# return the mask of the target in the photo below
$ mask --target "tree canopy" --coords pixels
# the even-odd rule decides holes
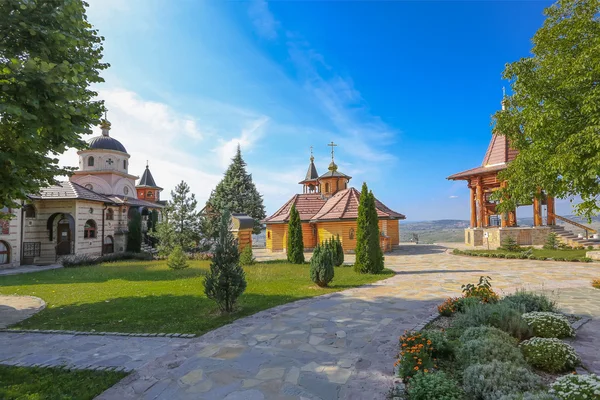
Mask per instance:
[[[588,218],[599,213],[600,178],[600,2],[596,0],[561,0],[545,10],[546,20],[533,38],[532,56],[521,59],[506,66],[503,77],[510,80],[512,93],[504,99],[505,109],[494,114],[494,132],[507,136],[513,148],[519,150],[519,155],[499,177],[508,181],[508,186],[496,195],[503,200],[499,208],[504,213],[517,205],[529,203],[540,187],[550,195],[560,198],[581,196],[582,202],[575,207],[577,213]]]
[[[206,204],[207,213],[203,218],[202,227],[203,235],[214,238],[218,237],[220,216],[226,209],[233,213],[243,213],[248,215],[255,220],[254,228],[253,232],[256,234],[260,233],[261,227],[260,220],[264,219],[266,215],[262,197],[256,188],[252,180],[252,175],[247,173],[246,168],[246,164],[242,157],[240,146],[238,146],[236,153],[223,178],[212,192]]]
[[[68,174],[71,169],[58,167],[58,156],[70,147],[81,149],[86,145],[80,135],[91,133],[91,127],[97,123],[104,110],[103,101],[95,100],[97,93],[89,89],[91,84],[104,82],[99,73],[110,65],[101,62],[103,39],[87,20],[86,13],[87,2],[79,0],[2,0],[0,7],[0,205],[16,207],[18,199],[25,199],[27,194],[36,193],[42,187],[55,183],[55,177]]]

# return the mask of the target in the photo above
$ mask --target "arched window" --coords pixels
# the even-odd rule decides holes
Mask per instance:
[[[96,238],[96,225],[95,221],[90,219],[86,221],[84,228],[84,238]]]
[[[114,242],[112,237],[110,236],[106,236],[104,239],[104,254],[110,254],[114,252]]]
[[[35,218],[36,216],[36,212],[35,207],[31,204],[29,204],[24,207],[25,213],[25,217],[28,218]]]
[[[114,218],[114,212],[112,208],[108,208],[106,212],[106,220],[113,220]]]
[[[349,239],[354,240],[355,236],[355,233],[354,228],[351,228],[349,232]]]
[[[147,197],[153,197],[153,192],[152,191],[148,191],[147,193]]]
[[[125,169],[126,171],[127,167],[127,160],[123,160],[123,169]]]
[[[325,192],[328,193],[330,192],[330,185],[329,183],[325,183]]]
[[[88,166],[92,167],[93,165],[94,167],[94,157],[92,156],[91,155],[88,159]]]
[[[0,265],[5,264],[7,264],[10,260],[10,248],[6,242],[0,241]]]

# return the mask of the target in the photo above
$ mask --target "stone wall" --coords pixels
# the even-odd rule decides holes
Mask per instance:
[[[4,223],[8,224],[8,233],[2,233],[2,229],[0,229],[0,241],[4,242],[5,245],[9,251],[8,262],[0,265],[0,269],[3,268],[15,267],[20,265],[20,261],[21,249],[20,245],[21,227],[21,222],[22,214],[21,209],[12,209],[11,212],[15,217]]]
[[[526,246],[540,246],[544,244],[552,229],[547,226],[541,226],[539,227],[519,227],[501,228],[497,227],[479,228],[465,228],[465,244],[475,247],[482,246],[486,248],[494,249],[500,247],[502,242],[508,237],[513,238],[519,245]],[[487,233],[487,238],[485,237]]]

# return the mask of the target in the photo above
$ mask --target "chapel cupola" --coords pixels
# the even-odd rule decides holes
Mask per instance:
[[[311,152],[310,163],[304,180],[298,183],[303,184],[303,193],[314,193],[318,192],[319,188],[318,181],[319,176],[316,167],[314,163],[314,158],[312,150],[312,145],[311,148]]]
[[[152,202],[156,202],[160,200],[160,193],[163,189],[157,186],[153,177],[149,169],[148,161],[146,167],[146,168],[137,186],[136,184],[137,198],[139,199]]]
[[[328,171],[318,178],[320,193],[327,197],[332,196],[338,192],[347,189],[351,177],[338,171],[338,167],[335,162],[334,157],[334,149],[337,145],[333,142],[327,145],[331,147],[331,163],[329,164]]]

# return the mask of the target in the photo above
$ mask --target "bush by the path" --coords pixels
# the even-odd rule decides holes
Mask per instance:
[[[546,295],[529,292],[523,290],[519,290],[514,294],[505,296],[502,300],[502,302],[509,302],[523,309],[524,312],[552,312],[556,311],[556,302],[549,299]]]
[[[430,400],[434,399],[439,400],[460,400],[464,399],[464,393],[455,380],[451,379],[443,372],[438,372],[429,374],[425,373],[420,373],[414,376],[410,381],[407,390],[411,400]]]
[[[539,377],[531,372],[528,368],[508,362],[493,361],[486,364],[476,364],[469,367],[464,371],[463,378],[463,387],[469,398],[484,400],[498,400],[504,396],[514,394],[530,391],[535,391],[541,388],[541,381]]]
[[[483,303],[494,303],[498,301],[499,297],[494,291],[490,282],[491,278],[488,276],[481,276],[478,283],[476,285],[470,283],[462,286],[463,297],[468,298],[475,298],[479,299]]]
[[[550,392],[555,395],[561,400],[571,400],[596,399],[600,398],[600,377],[594,374],[588,375],[568,375],[560,377],[552,384]]]
[[[420,332],[406,332],[400,339],[400,358],[397,362],[398,374],[405,382],[419,373],[430,373],[438,366],[434,361],[433,348],[433,342]]]
[[[516,344],[508,342],[504,340],[493,337],[478,339],[468,341],[461,346],[457,353],[457,362],[464,368],[476,364],[482,364],[491,362],[495,360],[502,362],[509,362],[518,365],[526,365],[525,361],[521,353]]]
[[[125,260],[136,260],[149,261],[153,259],[153,255],[151,253],[143,252],[138,253],[130,252],[121,252],[117,253],[112,253],[97,257],[90,256],[86,254],[72,255],[67,255],[62,257],[57,261],[67,268],[89,266],[107,262],[115,262]]]
[[[474,340],[492,338],[499,341],[512,345],[516,345],[517,343],[516,339],[511,336],[507,333],[497,328],[489,326],[478,326],[469,328],[465,331],[459,339],[461,343],[465,343],[469,341]]]
[[[176,245],[169,256],[167,262],[167,266],[172,269],[178,270],[187,268],[188,264],[187,257],[180,246]]]
[[[535,337],[521,343],[520,348],[527,362],[531,365],[539,369],[549,372],[563,372],[572,370],[580,364],[580,359],[573,347],[566,343],[556,338],[543,338]]]
[[[513,394],[503,396],[498,400],[558,400],[554,395],[544,392],[527,392],[523,393]]]
[[[493,326],[503,331],[520,340],[526,339],[532,336],[532,330],[522,317],[520,311],[505,303],[497,303],[495,304],[476,304],[466,308],[464,312],[458,314],[452,324],[452,333],[455,337],[459,337],[468,328],[482,326]]]
[[[563,338],[575,336],[575,332],[567,318],[563,315],[549,312],[532,312],[523,314],[523,318],[533,330],[533,334],[538,337],[549,338]]]
[[[321,287],[326,287],[330,281],[331,282],[334,277],[333,257],[330,246],[326,245],[318,245],[314,250],[310,263],[310,276],[312,281]]]

